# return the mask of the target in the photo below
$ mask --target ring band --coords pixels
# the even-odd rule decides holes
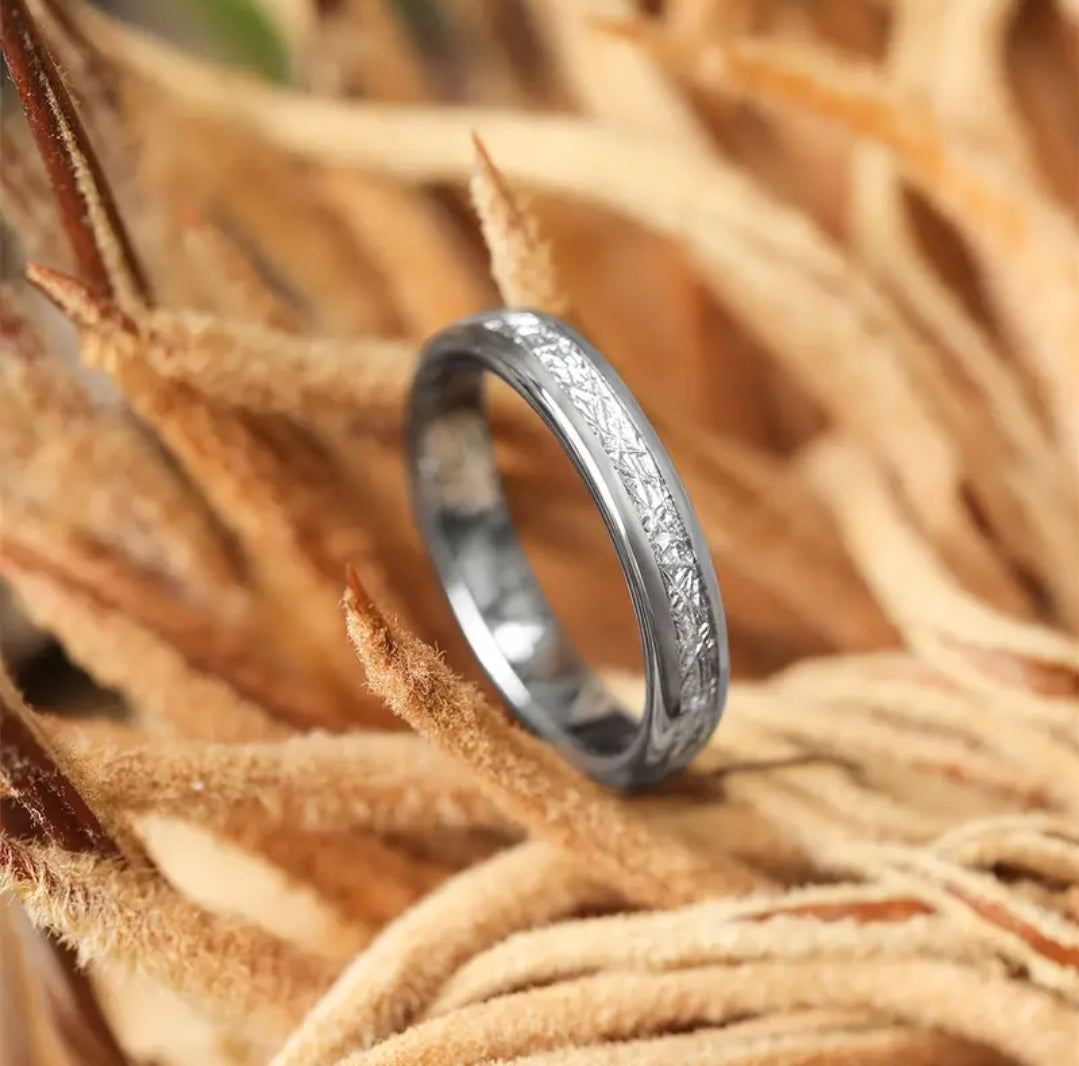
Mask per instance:
[[[707,547],[685,491],[664,448],[625,384],[594,348],[557,318],[529,311],[497,310],[466,318],[435,335],[424,347],[411,394],[408,439],[413,499],[419,524],[457,620],[479,661],[517,718],[592,778],[615,789],[636,790],[652,786],[685,767],[706,742],[719,721],[728,688],[729,663],[723,607]],[[497,469],[484,400],[484,372],[503,378],[539,414],[575,465],[605,521],[628,586],[640,634],[646,681],[644,715],[634,716],[622,709],[572,647],[539,587],[517,539]]]

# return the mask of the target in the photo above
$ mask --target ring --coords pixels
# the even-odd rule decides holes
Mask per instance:
[[[435,335],[423,348],[410,399],[408,446],[413,500],[420,529],[458,622],[484,670],[521,724],[559,749],[566,759],[592,778],[614,789],[635,790],[650,787],[684,768],[709,739],[722,714],[730,675],[724,612],[708,549],[687,495],[664,448],[625,384],[592,345],[558,319],[532,311],[496,310],[465,318]],[[644,714],[634,715],[619,706],[564,634],[523,553],[512,522],[495,459],[484,396],[485,371],[505,380],[538,413],[574,464],[603,517],[627,582],[640,634],[646,681]]]

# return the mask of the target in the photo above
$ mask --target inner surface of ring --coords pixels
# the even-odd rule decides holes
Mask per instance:
[[[527,719],[541,724],[549,740],[569,740],[598,755],[615,755],[630,747],[640,726],[613,699],[564,633],[534,575],[515,531],[497,465],[484,402],[484,370],[476,364],[451,359],[430,370],[439,376],[424,393],[431,405],[424,411],[417,443],[418,492],[424,495],[423,510],[438,530],[431,542],[446,581],[448,595],[461,624],[491,677],[515,707],[528,709]]]

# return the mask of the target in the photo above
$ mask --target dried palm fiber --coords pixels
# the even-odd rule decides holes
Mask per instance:
[[[908,496],[966,578],[1013,609],[1021,609],[1026,597],[987,549],[964,507],[957,505],[957,456],[924,400],[912,395],[909,373],[934,374],[931,351],[884,301],[883,295],[789,211],[768,201],[720,161],[575,120],[548,118],[527,120],[512,113],[456,110],[446,113],[314,104],[236,84],[230,91],[230,104],[277,143],[340,160],[377,162],[411,178],[438,178],[458,174],[471,164],[460,143],[467,130],[478,126],[490,148],[502,147],[499,159],[527,178],[631,212],[661,230],[685,237],[706,265],[706,281],[740,302],[757,330],[779,347],[778,355],[796,360],[798,372],[838,416],[872,439],[907,487]],[[798,306],[817,312],[804,326],[794,309],[780,322],[771,311],[776,274],[791,273],[782,260],[761,261],[761,252],[744,246],[750,240],[776,244],[782,238],[799,258],[800,277],[788,277]],[[184,98],[201,109],[214,107],[205,71],[173,59]],[[837,395],[866,376],[882,375],[873,391],[890,397],[886,410],[867,404],[853,412]],[[893,361],[843,366],[842,353],[862,343],[882,342],[909,370]],[[152,46],[133,53],[144,75],[160,74],[166,59]],[[695,227],[690,220],[693,210],[715,222],[714,228]],[[763,228],[749,221],[768,213],[769,235],[744,233]],[[845,284],[861,296],[839,303],[834,293]],[[831,374],[820,374],[821,357],[829,358]],[[669,186],[665,197],[654,196],[652,186]],[[750,255],[761,267],[748,270]],[[737,246],[738,270],[730,266]]]
[[[89,673],[124,696],[126,722],[35,715],[4,681],[0,845],[3,888],[20,902],[3,927],[5,989],[18,988],[2,1061],[317,1066],[368,1064],[942,1063],[1068,1065],[1079,1060],[1079,482],[1074,444],[1075,202],[1066,146],[1079,138],[1074,55],[1059,43],[1069,5],[973,0],[968,4],[676,0],[644,22],[630,0],[437,5],[438,33],[422,38],[391,4],[263,2],[283,34],[296,84],[280,88],[210,64],[62,0],[3,0],[3,45],[31,130],[5,115],[0,206],[37,286],[76,327],[84,373],[62,358],[55,318],[21,280],[0,297],[0,569],[22,603]],[[728,602],[736,677],[724,725],[690,772],[653,795],[627,800],[594,789],[507,720],[483,688],[428,573],[408,510],[398,436],[409,376],[423,334],[499,298],[561,313],[611,355],[668,442],[699,510]],[[618,694],[637,704],[643,687],[626,596],[586,494],[521,406],[493,397],[499,452],[522,539],[562,618]],[[91,373],[109,375],[117,392],[102,400]]]

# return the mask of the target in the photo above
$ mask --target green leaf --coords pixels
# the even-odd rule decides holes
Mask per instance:
[[[185,0],[209,33],[213,44],[224,51],[228,59],[254,70],[274,82],[287,82],[290,74],[287,48],[273,26],[250,0]]]

